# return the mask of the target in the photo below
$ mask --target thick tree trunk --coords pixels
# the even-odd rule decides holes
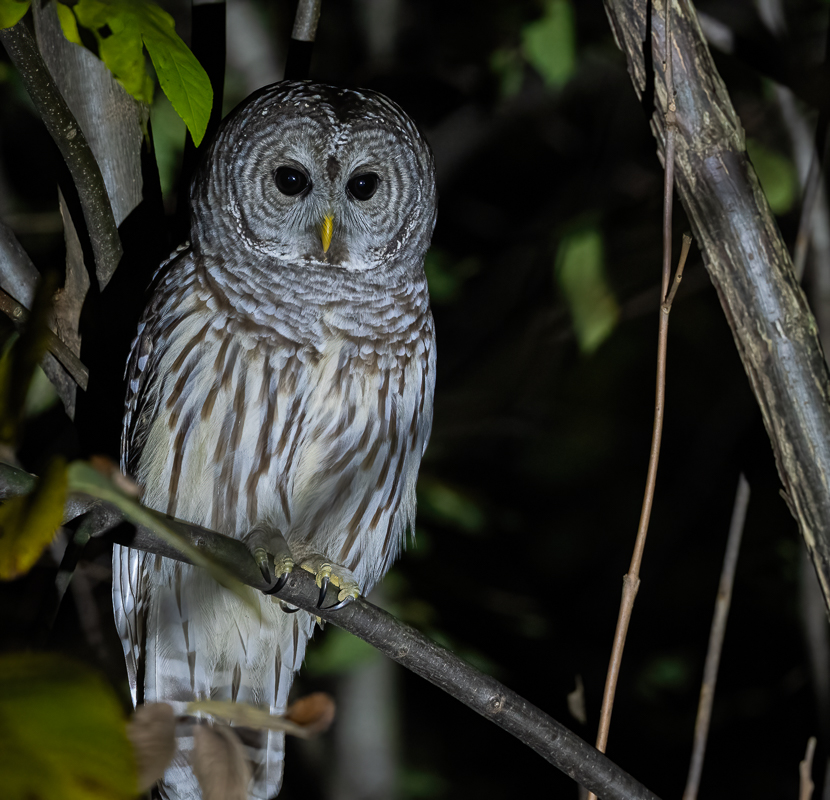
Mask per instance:
[[[677,189],[731,328],[766,426],[790,509],[795,516],[816,569],[826,602],[830,610],[830,406],[830,378],[812,312],[793,273],[791,260],[746,153],[743,130],[701,32],[694,7],[689,0],[672,1],[672,61],[677,109],[676,158],[675,167]],[[625,54],[634,88],[646,108],[662,159],[666,133],[665,38],[665,0],[653,5],[645,0],[605,0],[605,7],[618,44]]]

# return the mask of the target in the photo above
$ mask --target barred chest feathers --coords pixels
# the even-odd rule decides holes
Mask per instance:
[[[294,316],[280,312],[280,324],[270,324],[268,306],[260,306],[256,317],[241,316],[228,308],[228,295],[240,294],[239,285],[221,284],[194,267],[187,252],[172,265],[179,277],[165,280],[170,292],[161,291],[132,354],[142,374],[151,365],[158,381],[145,395],[155,400],[137,411],[136,427],[143,440],[136,476],[146,489],[144,503],[167,513],[239,537],[260,521],[276,527],[286,536],[296,560],[308,552],[323,552],[355,573],[366,592],[379,580],[399,553],[407,528],[414,520],[417,469],[430,429],[435,350],[425,285],[409,285],[399,298],[388,286],[377,296],[364,286],[352,287],[362,300],[355,313],[354,296],[346,297],[353,313],[344,315],[339,299],[309,288],[292,285],[290,271],[279,288],[284,304],[302,310]],[[309,308],[309,295],[324,298]]]

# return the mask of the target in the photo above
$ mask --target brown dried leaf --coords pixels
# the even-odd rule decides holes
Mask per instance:
[[[303,738],[309,738],[328,729],[334,719],[335,707],[333,699],[324,693],[314,693],[293,703],[289,708],[285,716],[273,715],[266,709],[240,702],[204,700],[191,702],[187,707],[187,713],[195,715],[207,715],[219,721],[239,726],[263,730],[272,730],[283,731],[287,734]]]
[[[293,723],[286,723],[284,717],[270,714],[267,709],[240,702],[207,700],[189,702],[186,713],[207,715],[216,720],[242,727],[270,730],[284,730],[288,727],[293,727]]]
[[[324,732],[330,727],[335,717],[336,707],[333,697],[323,692],[317,692],[298,699],[289,706],[285,715],[287,719],[302,727],[309,734],[316,734]]]
[[[194,729],[194,748],[190,755],[191,765],[202,789],[203,800],[247,800],[248,796],[247,788],[251,778],[251,770],[242,744],[237,736],[229,727],[221,726],[196,725]]]
[[[133,747],[138,769],[139,784],[142,791],[148,790],[162,777],[176,750],[175,733],[175,715],[171,706],[163,702],[138,706],[127,728],[127,735]]]

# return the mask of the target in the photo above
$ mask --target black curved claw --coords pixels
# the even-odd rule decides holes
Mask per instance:
[[[325,600],[330,581],[329,577],[323,577],[321,581],[319,597],[316,606],[318,608],[322,608]]]
[[[355,598],[350,595],[345,598],[341,601],[329,607],[322,608],[322,607],[318,605],[322,610],[327,611],[335,611],[340,609],[352,602]]]
[[[259,563],[259,567],[262,575],[265,581],[270,581],[272,576],[271,575],[271,569],[267,558]]]
[[[296,613],[301,609],[298,607],[294,607],[292,608],[288,607],[286,603],[280,600],[280,605],[283,612],[287,614],[292,614]]]
[[[264,590],[263,593],[267,595],[271,595],[276,593],[280,591],[285,585],[289,576],[290,572],[285,572],[279,577],[273,587],[267,590]],[[266,577],[266,579],[270,579],[270,573],[264,577]]]

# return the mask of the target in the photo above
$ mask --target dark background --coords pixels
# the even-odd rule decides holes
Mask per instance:
[[[662,172],[650,132],[598,0],[557,3],[429,0],[325,2],[311,72],[316,81],[381,89],[404,107],[431,140],[438,168],[439,216],[428,264],[439,350],[434,430],[421,472],[417,539],[384,583],[379,602],[458,652],[593,742],[623,576],[628,568],[643,494],[653,415],[661,241]],[[796,798],[799,766],[808,737],[826,732],[811,671],[801,598],[811,575],[794,522],[781,498],[771,450],[720,305],[694,246],[671,316],[665,429],[657,492],[639,594],[623,663],[608,751],[610,757],[664,798],[680,796],[685,781],[708,632],[738,475],[745,470],[752,492],[723,655],[702,787],[704,797]],[[502,797],[539,791],[554,797],[576,797],[577,786],[525,747],[431,686],[392,664],[387,729],[394,743],[397,796],[403,798]],[[710,0],[698,9],[729,27],[739,45],[732,55],[715,50],[715,59],[744,125],[764,187],[776,194],[780,229],[792,245],[801,212],[792,146],[770,76],[802,95],[825,57],[826,2],[784,1],[785,31],[771,34],[750,0]],[[63,243],[45,134],[7,60],[0,63],[0,212],[42,270],[61,269]],[[126,698],[121,650],[111,626],[107,546],[97,543],[86,554],[79,583],[60,611],[48,645],[97,664]],[[256,87],[280,78],[293,15],[292,3],[230,3],[226,110]],[[556,267],[574,230],[588,231],[602,244],[603,296],[619,313],[606,338],[592,353],[581,347]],[[28,578],[0,587],[0,647],[30,647],[41,600],[50,592],[55,564],[46,557]],[[348,677],[374,663],[372,656],[328,630],[318,637],[296,691],[350,692]],[[283,796],[337,797],[336,731],[319,743],[291,745]],[[161,97],[152,117],[168,208],[175,208],[176,166],[184,134]],[[24,465],[35,470],[48,450],[74,448],[58,407],[30,421]],[[527,33],[554,8],[565,18],[548,30],[564,64],[557,82],[545,78],[529,51]],[[578,678],[584,683],[587,724],[572,717],[566,701]],[[688,225],[678,205],[674,217],[675,252]],[[798,99],[799,111],[814,125],[817,109]],[[168,5],[186,39],[187,15]],[[816,281],[808,265],[807,292]]]

